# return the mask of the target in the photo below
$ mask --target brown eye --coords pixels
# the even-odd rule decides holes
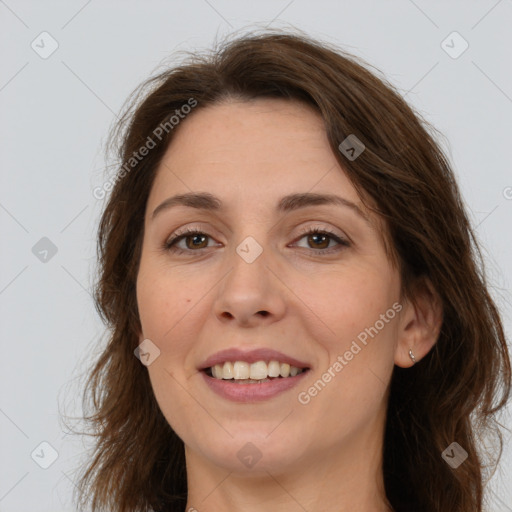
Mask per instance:
[[[306,239],[307,247],[298,245],[319,255],[330,254],[341,250],[346,247],[350,247],[350,243],[346,240],[335,234],[327,230],[323,230],[316,228],[306,230],[298,240]],[[335,242],[332,246],[331,242]]]
[[[198,230],[192,230],[188,230],[183,233],[178,233],[164,244],[164,249],[168,251],[180,253],[185,252],[191,252],[207,248],[208,246],[208,241],[211,237],[205,233]],[[186,242],[184,246],[177,245],[183,241]]]
[[[207,246],[207,241],[205,246],[204,244],[205,240],[207,240],[208,236],[203,234],[198,234],[194,235],[187,235],[183,237],[179,237],[186,240],[185,245],[190,249],[199,249],[203,248]],[[191,244],[188,243],[189,240],[192,240]]]
[[[328,247],[329,245],[330,239],[331,237],[325,234],[324,234],[315,233],[308,236],[308,243],[313,244],[311,245],[316,246],[312,248],[320,249],[324,249]]]
[[[309,250],[309,251],[319,255],[328,254],[339,251],[345,247],[350,247],[350,242],[327,230],[321,230],[316,228],[305,231],[298,240],[307,239],[307,247],[299,246]],[[173,252],[180,254],[196,252],[208,248],[208,242],[211,237],[207,234],[199,230],[191,229],[181,233],[177,233],[163,245],[166,251]],[[184,241],[184,246],[180,244]],[[330,242],[334,242],[333,246]]]

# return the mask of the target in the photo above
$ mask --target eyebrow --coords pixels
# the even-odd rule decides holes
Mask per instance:
[[[361,209],[358,205],[340,196],[329,194],[307,193],[295,193],[282,197],[275,208],[278,213],[285,213],[312,206],[325,205],[330,205],[348,207],[368,223],[371,224],[369,218]],[[160,213],[177,206],[182,206],[209,211],[220,211],[223,207],[222,201],[217,197],[209,193],[193,192],[173,196],[168,198],[155,208],[152,214],[152,220]]]

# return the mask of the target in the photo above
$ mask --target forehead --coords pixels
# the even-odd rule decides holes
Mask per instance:
[[[240,201],[266,198],[271,202],[286,193],[302,192],[339,193],[349,200],[360,203],[357,193],[333,154],[328,141],[323,119],[313,108],[298,102],[276,99],[259,99],[252,101],[233,101],[198,109],[181,122],[161,162],[152,192],[151,203],[161,200],[171,193],[207,190],[217,196]]]

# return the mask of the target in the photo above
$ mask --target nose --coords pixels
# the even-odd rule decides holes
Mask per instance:
[[[279,320],[284,316],[286,308],[285,295],[286,288],[278,277],[276,271],[267,266],[270,262],[265,250],[258,258],[250,263],[245,260],[234,250],[228,263],[230,269],[220,283],[216,290],[217,295],[213,306],[214,313],[221,322],[242,327],[254,327],[260,324],[270,324]]]

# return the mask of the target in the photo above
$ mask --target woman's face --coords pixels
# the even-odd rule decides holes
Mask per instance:
[[[385,255],[380,224],[366,211],[330,149],[322,120],[317,113],[298,103],[272,99],[249,102],[233,102],[196,111],[182,122],[159,168],[147,205],[144,239],[137,285],[137,297],[142,329],[140,340],[150,339],[145,346],[157,358],[147,367],[155,396],[166,419],[186,445],[187,459],[242,473],[264,469],[274,474],[317,464],[326,472],[330,462],[348,456],[363,457],[379,445],[385,418],[386,392],[395,360],[400,317],[399,276]],[[203,369],[213,355],[233,348],[242,353],[220,356],[221,363],[239,361],[232,369],[240,378],[271,370],[286,373],[287,361],[308,369],[294,377],[276,377],[265,383],[241,383],[209,377]],[[215,197],[216,208],[207,200],[179,201],[157,208],[172,197],[185,194],[208,194]],[[180,238],[166,250],[166,242],[188,229],[200,232]],[[311,199],[326,195],[343,199],[337,203]],[[245,364],[263,360],[276,362],[268,366]],[[258,349],[280,353],[246,354]],[[221,368],[229,377],[230,365]]]

